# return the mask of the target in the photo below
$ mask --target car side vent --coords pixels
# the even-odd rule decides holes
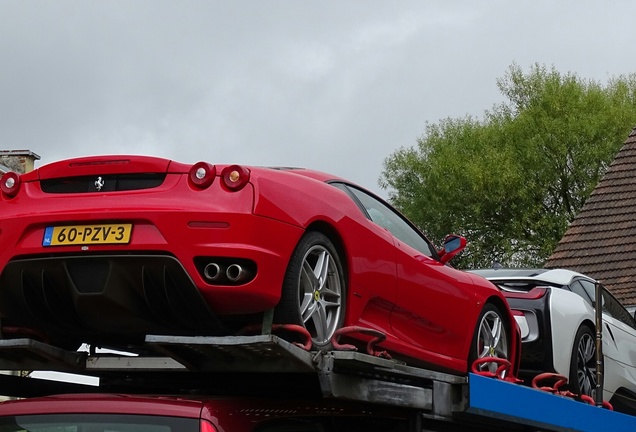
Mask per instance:
[[[154,188],[160,186],[165,179],[166,173],[143,173],[137,174],[98,175],[41,180],[41,187],[44,193],[56,193],[60,194],[100,192],[123,191],[146,189]]]

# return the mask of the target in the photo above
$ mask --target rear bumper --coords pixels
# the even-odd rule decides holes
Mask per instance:
[[[246,214],[186,212],[155,212],[149,211],[110,212],[107,219],[82,215],[73,215],[51,221],[50,216],[45,222],[34,218],[4,220],[2,238],[7,247],[0,251],[1,278],[11,262],[19,260],[30,260],[31,264],[36,266],[50,258],[57,258],[63,262],[73,259],[112,255],[137,257],[145,256],[138,266],[151,265],[154,254],[175,258],[189,277],[189,283],[197,287],[212,311],[219,314],[239,314],[257,312],[274,306],[278,301],[283,278],[291,253],[304,231],[302,228],[268,218]],[[133,224],[130,244],[118,245],[96,245],[42,246],[46,226],[68,224],[70,220],[78,224],[96,224],[113,222]],[[217,261],[230,262],[234,259],[252,262],[255,267],[252,277],[245,283],[230,284],[223,280],[212,281],[204,277],[205,263]],[[3,283],[0,290],[10,289]]]
[[[159,255],[99,255],[87,257],[64,257],[23,259],[13,261],[5,268],[0,277],[0,303],[2,307],[3,325],[20,328],[36,328],[53,340],[68,340],[89,341],[96,335],[102,335],[107,339],[122,338],[128,340],[139,338],[148,333],[173,334],[179,333],[198,334],[213,334],[222,330],[222,325],[206,304],[201,294],[179,262],[172,257]]]
[[[212,335],[222,334],[225,330],[221,323],[230,315],[259,313],[274,307],[280,299],[282,283],[291,253],[303,233],[301,228],[267,218],[245,214],[199,214],[193,213],[147,214],[143,220],[128,213],[109,214],[109,221],[128,222],[133,224],[131,243],[124,245],[106,245],[42,247],[44,230],[51,222],[11,220],[4,228],[3,237],[14,245],[0,252],[0,317],[2,326],[19,326],[41,329],[54,338],[58,337],[86,340],[92,335],[112,336],[112,340],[125,340],[127,336],[134,339],[147,333],[162,334]],[[234,260],[253,263],[253,273],[247,281],[230,284],[225,280],[211,281],[204,277],[205,262],[230,262]],[[80,223],[104,223],[105,219],[94,219]]]

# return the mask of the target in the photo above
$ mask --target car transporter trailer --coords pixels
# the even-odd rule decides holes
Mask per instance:
[[[15,371],[56,371],[97,377],[98,386],[41,379],[24,376],[0,374],[0,395],[21,398],[67,393],[185,394],[191,393],[221,396],[270,396],[277,392],[299,398],[312,396],[357,401],[410,409],[414,412],[413,432],[461,430],[482,431],[544,430],[549,431],[590,431],[595,430],[636,431],[636,417],[616,412],[559,395],[564,392],[539,390],[494,377],[473,373],[464,376],[442,373],[408,365],[373,353],[362,353],[350,350],[311,351],[301,344],[293,344],[271,333],[251,336],[146,336],[143,354],[133,356],[120,352],[68,351],[28,338],[0,339],[0,370]]]

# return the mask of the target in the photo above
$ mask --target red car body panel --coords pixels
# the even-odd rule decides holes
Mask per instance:
[[[381,347],[404,358],[413,358],[443,370],[466,372],[469,349],[479,313],[486,302],[495,302],[516,325],[499,290],[485,279],[453,269],[401,242],[385,229],[370,220],[348,193],[325,182],[330,180],[350,183],[324,173],[308,170],[249,167],[249,183],[237,191],[229,190],[220,177],[225,166],[215,166],[216,176],[209,187],[199,188],[189,180],[191,165],[145,156],[94,156],[52,163],[22,176],[18,194],[0,197],[0,284],[0,303],[17,305],[12,312],[0,306],[4,324],[26,325],[20,317],[30,315],[36,326],[40,308],[51,322],[62,319],[53,309],[73,308],[82,325],[106,327],[119,335],[134,327],[139,333],[156,331],[149,322],[161,309],[161,302],[145,319],[134,318],[128,309],[142,301],[131,294],[118,292],[101,299],[92,292],[65,294],[53,299],[47,287],[83,272],[101,272],[101,261],[112,271],[103,283],[105,293],[131,283],[130,278],[155,279],[162,272],[146,269],[153,260],[183,276],[175,285],[193,285],[211,312],[221,318],[263,312],[276,306],[281,296],[281,286],[293,249],[307,230],[317,229],[329,234],[344,261],[348,290],[346,299],[345,325],[357,325],[381,331],[388,336]],[[132,223],[132,236],[128,244],[42,246],[46,227],[109,223]],[[52,193],[43,191],[43,183],[53,181],[59,189],[75,178],[100,179],[105,176],[163,173],[166,177],[155,187],[135,190]],[[203,277],[201,257],[231,257],[255,263],[255,274],[248,282],[236,285],[212,284]],[[516,365],[517,331],[511,333],[511,358]],[[30,273],[29,260],[35,260],[44,269],[39,273]],[[24,306],[22,296],[36,298],[37,308]],[[70,277],[57,268],[56,260],[64,260]],[[208,334],[209,328],[191,328],[191,334]],[[6,284],[24,286],[7,294]],[[44,274],[51,274],[56,281],[38,280]],[[87,270],[76,270],[90,260]]]
[[[0,416],[13,415],[28,415],[32,414],[95,413],[143,414],[193,418],[200,418],[204,402],[182,398],[162,397],[151,397],[111,394],[68,394],[33,398],[22,400],[3,401],[0,405]]]
[[[5,417],[27,416],[30,422],[37,421],[37,416],[59,415],[60,427],[65,424],[63,415],[68,414],[113,414],[112,418],[101,416],[97,421],[106,425],[110,422],[117,423],[123,415],[139,415],[157,418],[166,417],[176,417],[197,420],[201,426],[194,423],[192,431],[250,432],[265,424],[290,419],[289,423],[279,427],[283,430],[289,430],[292,424],[306,423],[312,419],[324,419],[352,417],[369,421],[376,419],[395,424],[396,421],[407,422],[412,415],[412,411],[402,409],[337,400],[287,400],[275,398],[266,399],[248,398],[212,398],[190,399],[181,397],[116,395],[106,394],[89,394],[87,395],[60,395],[5,402],[0,403],[0,425]],[[148,426],[141,423],[142,430],[149,430]],[[6,430],[19,430],[18,426],[13,424],[14,429]],[[208,423],[205,427],[200,421]]]

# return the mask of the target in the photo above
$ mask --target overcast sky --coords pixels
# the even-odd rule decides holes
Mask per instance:
[[[526,71],[536,62],[605,83],[609,77],[636,72],[633,48],[636,37],[636,1],[333,1],[269,0],[237,1],[132,1],[0,0],[0,150],[29,149],[42,157],[36,166],[60,159],[92,154],[127,153],[154,155],[186,162],[236,163],[311,167],[343,176],[385,196],[378,183],[384,159],[401,147],[411,147],[424,132],[426,122],[435,123],[446,117],[480,116],[503,98],[495,83],[514,61]]]

